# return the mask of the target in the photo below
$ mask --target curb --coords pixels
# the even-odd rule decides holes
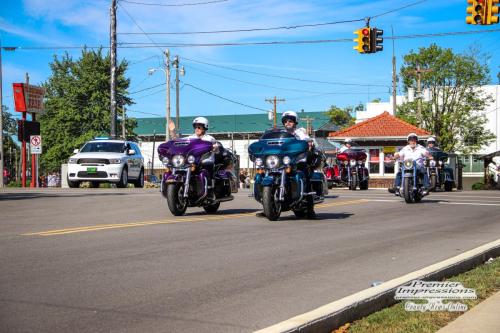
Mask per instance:
[[[440,262],[383,283],[374,287],[356,293],[320,307],[311,311],[294,317],[279,323],[257,331],[254,333],[289,332],[329,332],[347,323],[359,319],[396,303],[394,296],[395,291],[398,287],[406,284],[413,280],[439,280],[465,272],[483,263],[491,257],[500,257],[500,239],[494,241]]]

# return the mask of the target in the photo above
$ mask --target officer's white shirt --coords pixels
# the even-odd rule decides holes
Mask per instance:
[[[300,127],[295,129],[292,134],[299,140],[306,140],[310,139],[309,135],[308,135],[306,130],[304,128]]]
[[[427,149],[418,143],[414,149],[409,145],[406,146],[399,151],[400,160],[412,159],[416,161],[416,162],[419,166],[423,166],[425,158],[427,154]]]
[[[215,138],[213,136],[206,134],[200,137],[199,137],[195,134],[193,134],[188,137],[190,139],[201,139],[201,140],[210,142],[215,144],[217,142]]]
[[[339,150],[340,153],[342,153],[349,149],[351,149],[346,146],[344,144]]]

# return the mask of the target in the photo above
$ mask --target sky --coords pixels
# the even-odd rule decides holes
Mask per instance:
[[[203,0],[117,0],[118,61],[125,59],[131,64],[126,74],[131,80],[129,92],[135,103],[128,111],[130,117],[164,117],[166,107],[165,86],[150,88],[165,83],[165,74],[159,70],[148,76],[149,69],[164,67],[165,44],[182,43],[198,44],[285,41],[342,40],[354,38],[353,31],[364,26],[362,21],[289,29],[209,34],[155,35],[144,36],[143,32],[184,32],[249,29],[359,20],[371,16],[370,26],[384,30],[384,37],[406,35],[500,29],[500,24],[485,26],[472,26],[465,23],[467,3],[463,0],[429,1],[410,0],[406,1],[372,0],[360,1],[254,0],[219,0],[209,3],[186,6],[156,6],[144,4],[184,4],[211,1]],[[383,51],[375,54],[360,54],[353,50],[354,41],[319,43],[202,47],[169,47],[171,57],[178,55],[185,70],[180,86],[180,116],[200,116],[262,113],[273,108],[266,100],[275,97],[286,100],[278,104],[278,112],[286,110],[325,111],[332,105],[343,107],[365,103],[378,98],[385,102],[389,100],[392,75],[393,42],[386,38]],[[61,57],[66,51],[76,59],[81,53],[79,46],[109,46],[109,7],[112,0],[0,0],[0,40],[3,46],[17,46],[22,48],[12,51],[2,51],[3,89],[4,103],[18,119],[13,109],[12,82],[24,82],[25,72],[30,74],[30,84],[41,84],[51,76],[49,64],[55,56]],[[491,71],[491,84],[498,84],[497,74],[500,69],[500,31],[490,33],[395,40],[394,46],[398,73],[405,53],[434,43],[458,53],[466,52],[472,45],[491,57],[487,61]],[[154,43],[152,48],[124,48],[125,43]],[[171,113],[175,114],[175,89],[171,89]],[[43,49],[23,49],[22,47],[43,47]],[[402,86],[398,84],[398,94],[403,94]],[[229,102],[214,95],[228,99],[241,104]],[[406,8],[397,9],[413,3],[417,4]],[[297,78],[301,80],[290,80],[282,77]]]

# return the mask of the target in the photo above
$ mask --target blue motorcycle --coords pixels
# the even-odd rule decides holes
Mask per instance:
[[[264,215],[271,221],[277,220],[283,211],[292,210],[298,218],[311,217],[314,212],[314,204],[324,202],[324,197],[328,192],[326,180],[322,171],[317,171],[323,162],[324,154],[311,152],[307,142],[297,139],[286,131],[281,129],[272,129],[265,132],[259,140],[250,145],[248,149],[250,158],[254,163],[257,171],[254,180],[253,194],[256,201],[262,203]]]

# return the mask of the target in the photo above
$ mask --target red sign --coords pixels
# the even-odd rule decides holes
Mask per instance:
[[[28,86],[23,83],[13,83],[14,99],[15,107],[15,111],[20,112],[29,112],[34,113],[43,111],[43,99],[45,91],[42,87],[30,85]],[[26,106],[26,101],[28,105]]]

